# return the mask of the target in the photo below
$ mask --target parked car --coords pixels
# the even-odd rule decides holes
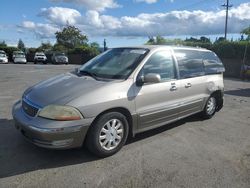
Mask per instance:
[[[8,63],[8,57],[5,52],[6,51],[0,50],[0,64],[3,63]]]
[[[16,55],[18,54],[21,55],[19,54],[24,55],[25,55],[24,52],[20,51],[13,51],[12,57],[12,61],[14,61]]]
[[[168,124],[194,114],[198,113],[207,120],[223,107],[223,93],[224,89],[223,78],[224,66],[216,54],[208,50],[199,48],[163,46],[141,46],[143,47],[119,48],[111,49],[89,61],[74,72],[56,76],[27,89],[20,100],[13,107],[12,112],[15,125],[28,140],[41,147],[63,149],[81,147],[84,142],[89,150],[100,157],[110,156],[120,150],[125,143],[129,133],[134,136],[138,133]]]
[[[25,54],[22,52],[17,52],[19,53],[15,52],[17,53],[13,54],[14,58],[13,57],[13,62],[16,63],[26,64],[27,62],[27,60]]]
[[[60,52],[55,52],[54,54],[53,52],[52,59],[52,63],[55,64],[68,64],[68,57],[64,54],[66,53]]]
[[[43,53],[45,52],[36,52],[34,58],[34,64],[35,64],[39,62],[44,63],[42,64],[47,64],[47,58],[45,54]]]

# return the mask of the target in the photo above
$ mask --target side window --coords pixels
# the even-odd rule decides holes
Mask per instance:
[[[175,50],[174,50],[176,58],[177,58],[180,76],[183,80],[185,78],[189,78],[205,75],[203,62],[199,51],[195,50],[177,49]]]
[[[140,75],[144,76],[145,75],[151,73],[155,73],[160,75],[161,76],[161,80],[164,81],[171,80],[176,78],[176,74],[174,62],[171,54],[170,51],[157,51],[159,52],[155,52],[147,61],[143,67],[140,73]]]
[[[225,69],[221,61],[217,56],[215,53],[211,52],[201,52],[205,68],[205,73],[207,74],[211,74],[225,72]]]

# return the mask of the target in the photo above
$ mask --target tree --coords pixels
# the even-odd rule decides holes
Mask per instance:
[[[217,37],[214,43],[226,42],[224,41],[226,41],[224,37],[219,37],[218,39]]]
[[[156,44],[161,45],[166,43],[166,41],[163,37],[159,36],[157,36],[156,39]]]
[[[99,49],[100,47],[100,45],[96,42],[92,42],[91,44],[90,42],[90,47],[93,48]]]
[[[201,38],[200,36],[200,42],[207,43],[211,43],[210,39],[206,37],[202,36]]]
[[[6,45],[5,41],[1,41],[0,43],[0,47],[7,47],[7,43]]]
[[[42,42],[40,46],[39,46],[37,50],[40,51],[44,51],[52,49],[53,47],[50,42],[44,43]]]
[[[17,46],[19,50],[24,51],[25,51],[25,46],[24,42],[20,39],[19,38],[18,45]]]
[[[249,40],[250,42],[250,26],[246,28],[241,31],[242,34],[247,35],[247,40]]]
[[[77,28],[73,26],[67,26],[63,28],[62,31],[59,31],[55,33],[57,41],[57,44],[63,46],[68,49],[70,49],[75,48],[79,46],[86,45],[88,41],[88,39],[86,35],[81,34],[81,31]]]
[[[148,42],[147,40],[146,44],[151,45],[155,44],[155,40],[153,36],[148,36]]]

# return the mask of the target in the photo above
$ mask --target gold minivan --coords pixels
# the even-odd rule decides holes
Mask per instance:
[[[16,127],[27,139],[38,146],[47,148],[62,149],[81,147],[84,142],[90,151],[101,157],[109,156],[120,150],[125,143],[129,133],[134,136],[138,133],[164,125],[198,113],[207,120],[223,107],[223,93],[224,89],[223,78],[224,66],[216,54],[206,49],[177,46],[141,46],[139,47],[130,47],[114,48],[107,51],[89,61],[76,70],[69,73],[62,74],[39,83],[27,89],[24,93],[21,100],[14,105],[12,112]]]

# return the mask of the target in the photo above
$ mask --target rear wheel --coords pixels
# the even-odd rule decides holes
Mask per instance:
[[[125,143],[128,135],[128,128],[129,130],[128,122],[125,116],[122,114],[118,112],[108,112],[110,113],[103,114],[90,128],[86,141],[87,147],[91,152],[100,157],[105,157],[113,155],[121,149]]]
[[[217,105],[217,101],[215,97],[215,95],[214,97],[213,95],[209,97],[202,113],[203,114],[201,114],[204,119],[210,119],[215,114]]]

